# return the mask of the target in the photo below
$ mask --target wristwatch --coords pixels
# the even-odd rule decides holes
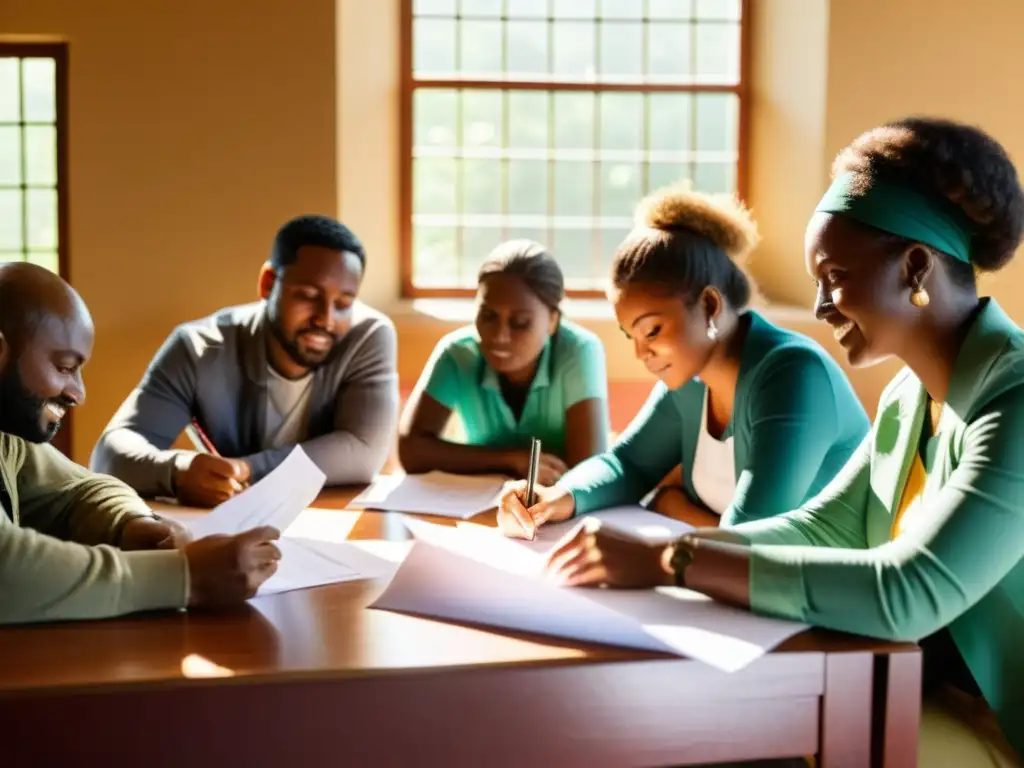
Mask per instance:
[[[686,533],[678,539],[673,548],[672,554],[670,558],[670,563],[673,573],[676,586],[685,587],[685,571],[692,561],[694,552],[698,544],[698,538]]]

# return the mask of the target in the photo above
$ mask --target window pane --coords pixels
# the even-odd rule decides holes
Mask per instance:
[[[578,78],[592,78],[596,71],[596,56],[595,23],[587,21],[559,21],[554,23],[553,32],[554,37],[553,64],[553,71],[556,76]]]
[[[468,78],[475,76],[494,76],[502,73],[502,24],[497,21],[467,21],[462,22],[460,39],[461,47],[460,72]]]
[[[649,9],[648,14],[650,19],[688,19],[692,17],[693,11],[693,7],[692,0],[648,0],[649,4]]]
[[[0,190],[0,250],[20,250],[24,248],[22,237],[22,196],[20,190]]]
[[[549,145],[548,135],[549,115],[549,96],[548,92],[532,91],[510,91],[508,95],[509,125],[509,148],[545,148]]]
[[[13,58],[0,58],[0,121],[7,121],[14,122],[20,120],[19,101],[19,59]]]
[[[35,251],[28,254],[27,261],[47,269],[55,273],[59,273],[59,258],[57,251]]]
[[[720,23],[699,24],[696,29],[696,73],[700,78],[728,82],[739,82],[739,25]]]
[[[601,143],[602,149],[638,150],[643,148],[644,122],[643,97],[640,93],[604,93],[600,95]]]
[[[703,19],[718,19],[739,20],[741,16],[741,7],[740,0],[696,0],[696,17]]]
[[[455,233],[454,228],[417,226],[414,231],[413,273],[417,285],[424,287],[436,287],[451,286],[456,283],[458,272],[455,251]]]
[[[512,18],[543,18],[548,16],[548,0],[512,0],[508,3],[507,12],[508,16]]]
[[[643,10],[644,4],[642,0],[601,0],[600,7],[600,14],[602,18],[613,19],[633,19],[640,20],[643,16]]]
[[[20,251],[0,251],[0,264],[7,263],[15,263],[24,261],[24,253]]]
[[[690,179],[691,175],[690,165],[686,163],[651,163],[648,168],[648,192],[686,180]]]
[[[639,77],[643,70],[643,27],[642,23],[616,22],[603,22],[600,26],[600,44],[599,63],[600,71],[606,75],[622,77]]]
[[[737,144],[737,121],[736,117],[737,97],[732,94],[697,94],[696,99],[696,139],[695,143],[697,151],[735,151]]]
[[[462,208],[464,213],[473,214],[500,214],[502,210],[502,172],[501,161],[488,159],[465,159],[463,163],[463,191]]]
[[[730,193],[734,191],[734,163],[699,163],[695,165],[694,180],[694,187],[700,191],[712,193]]]
[[[24,91],[24,119],[28,121],[51,122],[56,120],[55,76],[56,72],[56,64],[54,60],[49,58],[27,58],[22,61],[22,71]]]
[[[647,72],[654,80],[677,80],[692,73],[691,36],[691,24],[663,22],[649,25],[649,40]]]
[[[548,45],[547,22],[541,21],[522,21],[512,20],[507,22],[508,46],[508,71],[510,75],[535,77],[548,72]]]
[[[508,211],[512,214],[548,214],[548,161],[510,159],[508,163],[509,193]]]
[[[507,240],[514,240],[523,239],[532,241],[540,244],[550,251],[547,231],[542,229],[517,227],[508,229]]]
[[[415,213],[438,214],[453,215],[457,213],[457,170],[459,161],[447,158],[415,158],[413,165],[414,197],[413,207]]]
[[[55,190],[41,190],[29,189],[26,196],[27,202],[28,247],[39,249],[55,249],[58,243],[57,212],[57,194]]]
[[[502,126],[504,102],[503,94],[499,91],[469,89],[462,92],[462,105],[463,127],[462,144],[467,147],[497,147],[503,145]]]
[[[553,231],[552,246],[552,253],[558,262],[567,283],[574,281],[578,283],[593,276],[593,271],[594,232],[588,227],[577,229],[560,228]]]
[[[46,185],[55,186],[57,182],[57,136],[55,127],[45,126],[27,126],[25,130],[26,174],[27,183],[33,185]]]
[[[433,19],[419,19],[414,21],[414,71],[418,74],[455,74],[456,29],[455,20]]]
[[[476,287],[479,268],[497,245],[502,241],[502,231],[496,227],[483,228],[467,227],[462,230],[462,259],[460,273],[460,287]]]
[[[594,194],[594,163],[587,161],[554,161],[554,184],[555,188],[554,205],[554,215],[559,216],[593,216],[595,207]]]
[[[456,10],[456,0],[414,0],[413,14],[437,14],[454,15]]]
[[[414,93],[414,145],[419,146],[433,146],[452,147],[457,146],[456,91],[447,89],[416,89]]]
[[[15,126],[0,126],[0,185],[15,185],[21,183],[21,130]]]
[[[555,147],[564,149],[575,148],[592,148],[594,143],[594,120],[596,101],[594,93],[562,91],[554,93],[555,127]]]
[[[602,162],[600,166],[600,215],[604,217],[630,217],[641,196],[641,170],[638,163]]]
[[[486,16],[500,16],[502,8],[502,0],[460,0],[460,14],[464,16],[471,16],[475,15]]]
[[[692,98],[691,94],[653,93],[649,95],[649,115],[650,125],[649,132],[650,149],[658,151],[681,151],[689,149],[691,145],[691,137],[690,133]]]
[[[553,0],[553,16],[557,18],[595,18],[596,12],[596,0]]]

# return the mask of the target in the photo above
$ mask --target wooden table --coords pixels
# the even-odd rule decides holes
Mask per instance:
[[[685,765],[817,754],[819,766],[915,766],[920,700],[920,653],[916,646],[889,644],[818,631],[805,632],[738,673],[726,674],[699,662],[667,656],[488,631],[364,608],[385,586],[380,580],[345,583],[261,598],[227,614],[171,613],[105,621],[0,629],[0,722],[4,735],[0,761],[5,766],[278,766],[405,765],[572,766]],[[298,521],[341,538],[403,540],[407,532],[393,515],[343,510],[355,490],[330,490]]]

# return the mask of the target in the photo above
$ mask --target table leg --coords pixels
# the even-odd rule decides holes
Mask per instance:
[[[868,767],[871,762],[872,732],[872,700],[875,656],[871,652],[827,653],[825,660],[825,688],[821,703],[819,753],[817,763],[818,768],[840,768]]]

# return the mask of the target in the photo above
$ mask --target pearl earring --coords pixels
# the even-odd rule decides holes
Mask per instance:
[[[713,318],[708,320],[707,337],[711,340],[715,340],[718,334],[718,330]]]
[[[918,287],[910,294],[910,301],[912,305],[918,308],[926,307],[930,302],[930,296],[925,289]]]

